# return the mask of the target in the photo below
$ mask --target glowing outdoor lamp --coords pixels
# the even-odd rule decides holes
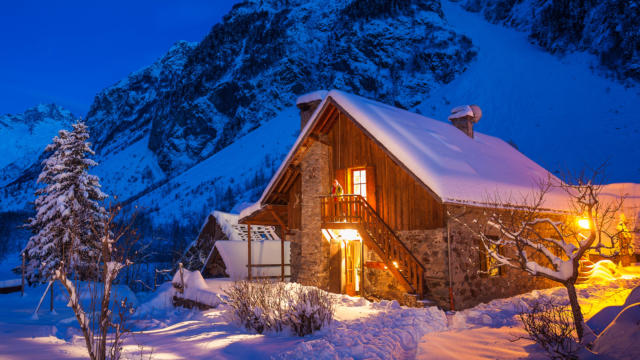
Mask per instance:
[[[583,229],[588,230],[590,229],[590,223],[589,219],[585,218],[579,218],[578,221],[578,226]]]

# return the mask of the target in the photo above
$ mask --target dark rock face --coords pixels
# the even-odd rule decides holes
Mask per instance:
[[[588,51],[598,56],[601,64],[620,78],[640,81],[640,2],[636,0],[610,0],[606,1],[586,0],[466,0],[462,6],[469,11],[481,12],[488,21],[507,25],[529,33],[530,41],[553,53],[560,53],[576,50]]]
[[[125,146],[149,133],[148,147],[155,153],[162,169],[169,174],[186,168],[229,145],[236,139],[275,115],[285,106],[291,106],[297,95],[321,88],[338,88],[410,108],[416,106],[434,84],[450,82],[475,55],[470,39],[453,33],[444,20],[439,0],[352,1],[339,4],[296,0],[269,0],[265,1],[246,1],[236,5],[232,10],[198,45],[179,43],[164,57],[148,68],[133,74],[129,78],[98,94],[87,118],[90,128],[105,128],[96,141],[96,148],[100,154]],[[128,140],[118,139],[126,132]]]

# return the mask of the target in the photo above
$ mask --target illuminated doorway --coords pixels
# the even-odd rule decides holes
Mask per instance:
[[[343,253],[344,258],[343,262],[344,274],[344,292],[348,295],[353,296],[360,295],[361,273],[361,241],[354,241],[347,241]]]
[[[358,296],[362,294],[362,285],[363,281],[362,274],[363,257],[362,259],[363,245],[362,238],[357,230],[353,229],[322,229],[323,237],[330,243],[330,283],[329,287],[331,291],[343,293],[352,296]]]

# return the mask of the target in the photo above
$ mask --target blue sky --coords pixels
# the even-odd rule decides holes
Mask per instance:
[[[200,41],[238,0],[175,0],[45,1],[3,1],[0,6],[0,114],[21,112],[35,104],[54,102],[64,106],[79,116],[84,116],[97,92],[121,79],[130,73],[148,65],[161,56],[178,40]]]

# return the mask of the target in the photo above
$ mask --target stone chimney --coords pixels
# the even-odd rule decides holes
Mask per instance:
[[[325,90],[319,90],[314,92],[306,94],[301,96],[297,98],[296,105],[300,109],[301,131],[309,120],[317,108],[327,95],[329,93]]]
[[[452,123],[456,127],[462,131],[471,138],[474,138],[474,132],[473,128],[474,124],[478,122],[482,116],[482,112],[479,106],[475,105],[464,105],[456,107],[451,110],[451,114],[448,118]]]

